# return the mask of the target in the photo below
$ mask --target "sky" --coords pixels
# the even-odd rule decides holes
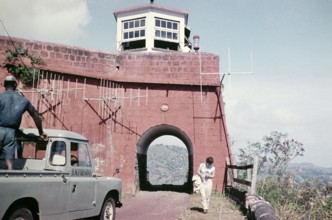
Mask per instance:
[[[322,167],[332,167],[332,144],[330,140],[332,136],[332,72],[332,0],[180,0],[154,0],[155,4],[188,12],[189,16],[188,24],[191,29],[190,40],[195,34],[200,36],[200,51],[212,53],[220,56],[220,75],[225,73],[223,93],[228,131],[232,144],[233,151],[236,155],[238,149],[246,146],[248,142],[261,142],[263,137],[274,131],[282,132],[302,143],[305,149],[304,157],[299,158],[293,162],[309,162]],[[115,52],[116,30],[113,11],[149,3],[149,0],[28,0],[0,0],[0,17],[10,36],[63,44],[105,51]],[[251,71],[251,51],[253,55],[253,74],[235,74],[238,72]],[[4,28],[0,25],[0,35],[6,35]],[[229,59],[231,64],[231,74],[227,74]],[[227,58],[230,49],[231,59]]]

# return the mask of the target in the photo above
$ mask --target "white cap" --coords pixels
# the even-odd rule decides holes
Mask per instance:
[[[11,86],[12,86],[16,87],[17,85],[17,81],[15,77],[13,76],[9,76],[11,75],[7,76],[6,75],[4,82],[4,87]]]
[[[5,82],[13,82],[17,83],[17,81],[15,77],[10,75],[5,77]]]

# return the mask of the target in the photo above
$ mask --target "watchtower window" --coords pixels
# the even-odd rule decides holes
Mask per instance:
[[[146,37],[145,36],[145,29],[146,27],[145,22],[145,18],[138,18],[140,19],[129,20],[123,21],[122,29],[123,35],[122,34],[124,42],[125,41],[135,40]]]
[[[179,40],[179,22],[175,21],[168,20],[160,18],[155,18],[155,38],[169,41],[178,42]]]

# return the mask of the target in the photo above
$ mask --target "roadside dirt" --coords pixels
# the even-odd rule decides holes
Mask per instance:
[[[126,196],[122,201],[123,207],[116,209],[116,220],[129,220],[133,219],[138,220],[175,220],[179,216],[183,214],[187,208],[189,203],[189,194],[185,193],[172,192],[168,191],[158,191],[154,192],[140,191],[137,195],[133,196]]]
[[[152,192],[142,191],[134,196],[126,196],[122,199],[123,207],[116,209],[116,219],[119,220],[192,220],[220,219],[225,220],[242,220],[246,219],[245,215],[241,212],[239,207],[227,197],[221,194],[213,194],[211,198],[209,211],[208,214],[203,214],[203,211],[201,202],[201,198],[199,194],[191,194],[166,191],[160,191]]]

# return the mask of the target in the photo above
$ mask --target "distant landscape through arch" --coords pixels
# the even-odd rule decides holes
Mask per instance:
[[[183,192],[192,192],[192,187],[191,180],[193,173],[193,148],[192,143],[188,136],[185,133],[185,132],[178,128],[167,124],[163,124],[152,127],[145,132],[139,140],[137,144],[137,165],[138,167],[136,177],[138,180],[140,190],[150,191],[163,190],[167,190]],[[150,145],[154,140],[163,135],[170,135],[175,137],[181,140],[187,149],[188,151],[188,171],[187,180],[184,184],[180,185],[165,184],[159,185],[153,185],[149,182],[148,178],[147,165],[147,157],[148,149]]]

